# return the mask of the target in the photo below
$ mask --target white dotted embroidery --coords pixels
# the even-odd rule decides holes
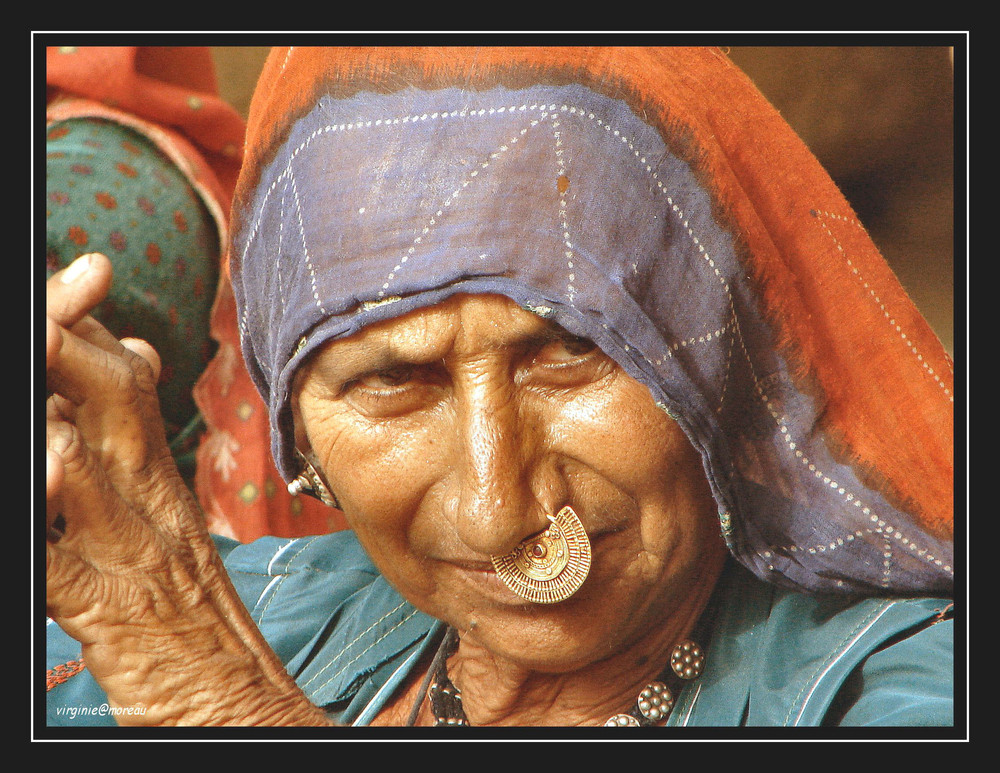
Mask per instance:
[[[844,535],[829,544],[819,544],[812,547],[803,548],[796,545],[780,547],[772,545],[769,550],[758,554],[766,559],[770,557],[770,550],[779,550],[791,553],[803,550],[811,554],[823,553],[834,550],[843,545],[874,531],[879,533],[888,525],[870,510],[867,505],[816,466],[797,444],[788,429],[786,419],[781,415],[761,385],[756,375],[737,320],[734,315],[736,330],[744,357],[747,362],[756,391],[778,427],[786,446],[809,472],[824,482],[828,490],[835,493],[878,525],[875,529],[869,528]],[[917,549],[914,543],[908,541],[915,553],[951,574],[951,567],[943,566],[943,562],[928,554],[926,549]],[[883,568],[882,584],[887,586],[889,572],[888,567]],[[898,534],[898,528],[888,527]]]
[[[723,379],[722,387],[720,391],[719,404],[716,409],[716,413],[721,413],[725,404],[725,400],[728,390],[729,377],[731,370],[733,350],[736,338],[735,334],[729,335],[729,345],[727,350],[725,368]],[[730,322],[726,323],[731,327],[735,328],[735,309],[731,308]]]
[[[705,249],[691,227],[683,211],[673,199],[651,166],[647,165],[646,170],[655,181],[657,188],[664,194],[669,205],[687,232],[689,237],[719,281],[726,295],[732,312],[729,324],[733,326],[734,337],[739,339],[742,351],[750,369],[752,379],[759,396],[778,425],[787,446],[817,478],[822,479],[825,484],[878,523],[877,532],[886,526],[885,522],[871,514],[871,510],[842,486],[821,471],[797,448],[784,420],[780,417],[757,379],[749,353],[745,346],[729,285],[715,260]],[[915,553],[951,574],[952,570],[924,549],[917,548],[914,542],[907,541]],[[711,335],[674,341],[671,345],[674,351],[686,346],[703,343],[711,340]],[[889,585],[891,551],[885,551],[890,554],[884,557],[882,580],[883,585]],[[830,544],[831,550],[865,533],[861,531],[842,537]],[[826,544],[804,549],[813,554],[825,552],[828,548]],[[716,339],[725,331],[725,326],[714,333]],[[789,552],[794,552],[799,548],[793,545],[786,548]],[[762,557],[770,558],[770,551],[763,551]],[[632,145],[624,138],[620,138],[632,149]],[[604,123],[605,129],[611,133],[611,127]],[[644,164],[646,159],[639,158]],[[621,136],[615,131],[614,136]]]
[[[330,124],[317,128],[292,151],[283,173],[274,181],[265,195],[260,208],[262,213],[274,189],[286,175],[290,175],[293,162],[317,137],[330,133],[376,128],[395,127],[428,120],[462,119],[488,117],[507,114],[538,114],[538,118],[532,120],[505,144],[500,146],[478,170],[472,170],[469,175],[434,214],[397,264],[389,273],[378,294],[379,299],[386,294],[391,283],[444,211],[481,171],[485,169],[541,121],[551,117],[556,125],[555,115],[556,111],[585,118],[601,128],[624,144],[655,182],[657,189],[666,195],[667,190],[656,171],[633,141],[592,112],[576,106],[539,103],[473,109],[466,108],[389,118],[365,119],[350,123]],[[692,240],[729,294],[729,287],[713,259],[707,254],[673,200],[667,195],[667,200],[674,212],[679,214]],[[564,239],[567,245],[568,291],[570,303],[575,292],[572,242],[568,230],[564,227]],[[724,327],[711,333],[674,342],[673,348],[708,342],[722,334]],[[244,251],[245,255],[260,225],[260,214],[251,228]],[[555,149],[559,166],[563,170],[561,141],[557,132]],[[663,365],[664,356],[654,361],[641,354],[649,364]],[[560,215],[566,224],[564,198],[561,202]],[[241,323],[241,337],[245,332],[245,318]]]
[[[290,46],[287,51],[282,63],[280,71],[280,74],[283,74],[286,68],[288,63],[295,48],[294,46]]]
[[[283,250],[284,224],[284,218],[279,218],[278,235],[278,244],[276,252],[276,262],[280,262],[275,267],[275,271],[278,288],[279,298],[281,304],[282,314],[286,309],[286,302],[283,293],[280,261]],[[285,205],[285,191],[283,191],[281,205],[283,212]]]
[[[288,177],[291,188],[297,220],[299,236],[302,244],[303,253],[309,273],[312,289],[312,294],[315,302],[321,314],[326,317],[327,312],[318,294],[315,268],[313,266],[305,236],[305,228],[303,219],[301,203],[297,189],[294,176],[289,168],[289,173]]]
[[[434,227],[463,191],[468,188],[481,173],[489,168],[499,158],[510,150],[531,129],[535,127],[543,120],[548,117],[549,111],[542,107],[540,118],[529,121],[528,125],[521,128],[518,133],[509,137],[505,144],[501,144],[488,158],[470,171],[455,190],[449,195],[424,225],[420,234],[416,236],[404,255],[388,274],[377,295],[379,299],[384,298],[391,284],[422,242],[432,231]],[[494,110],[483,109],[476,111],[454,111],[450,113],[433,113],[420,115],[419,120],[458,117],[479,117],[518,110],[538,109],[537,105],[518,108],[501,108]],[[407,123],[409,117],[403,117],[402,121]],[[389,125],[396,125],[396,119]],[[557,155],[562,153],[557,149]]]
[[[575,280],[574,251],[569,226],[567,211],[567,203],[565,191],[560,190],[558,215],[562,229],[563,241],[566,248],[564,255],[567,262],[567,288],[566,292],[569,303],[573,304],[576,292],[574,284]],[[559,120],[553,117],[552,125],[554,144],[554,150],[558,172],[557,179],[564,179],[566,174]],[[566,109],[565,104],[562,109]]]
[[[399,621],[399,622],[377,639],[373,641],[369,646],[355,655],[351,660],[344,663],[340,670],[333,674],[323,684],[314,689],[318,691],[335,679],[352,665],[360,659],[369,651],[411,619],[417,615],[418,611],[415,609]]]
[[[892,544],[887,538],[883,544],[883,574],[882,583],[883,587],[888,587],[892,563]]]
[[[941,380],[940,376],[928,363],[911,339],[898,323],[866,279],[848,256],[841,243],[835,236],[825,220],[819,219],[820,225],[833,242],[837,250],[843,257],[855,278],[869,294],[880,310],[890,326],[909,349],[924,370],[941,388],[950,401],[955,402],[952,392]],[[818,216],[847,223],[863,230],[863,226],[855,220],[825,211],[815,211]],[[950,361],[946,358],[949,369],[952,367]]]
[[[598,116],[581,108],[564,104],[557,110],[586,118],[623,143],[651,177],[658,191],[663,193],[670,208],[685,229],[690,239],[718,280],[726,296],[731,312],[729,322],[708,334],[679,339],[669,343],[666,356],[672,356],[671,351],[716,341],[727,331],[732,333],[726,368],[728,377],[733,343],[739,338],[741,349],[750,369],[751,377],[759,396],[778,425],[787,446],[810,472],[825,483],[846,501],[870,517],[878,526],[873,529],[858,530],[842,536],[830,543],[805,548],[795,545],[778,548],[772,545],[772,550],[780,549],[793,553],[801,549],[814,554],[833,550],[873,531],[880,532],[887,528],[901,544],[906,545],[910,551],[950,573],[952,568],[901,535],[899,531],[872,514],[870,508],[816,467],[796,444],[782,419],[778,415],[757,378],[741,332],[729,284],[713,257],[699,240],[680,206],[675,202],[657,172],[631,140]],[[407,252],[389,274],[379,293],[379,299],[384,296],[391,283],[420,243],[444,212],[481,171],[487,168],[531,129],[557,111],[556,105],[523,104],[519,106],[508,106],[470,110],[466,108],[459,110],[435,112],[391,118],[368,120],[324,126],[317,129],[292,152],[285,170],[273,184],[265,195],[261,211],[281,178],[290,173],[292,163],[299,153],[306,149],[316,137],[331,132],[378,127],[398,126],[419,121],[482,117],[508,113],[538,112],[539,118],[532,120],[505,144],[500,146],[479,169],[474,169],[428,221],[421,234],[416,237]],[[561,196],[559,212],[563,227],[568,273],[567,293],[572,304],[575,277],[572,244],[567,224],[565,199]],[[564,171],[558,121],[552,115],[556,149],[556,156],[560,171]],[[891,550],[886,550],[884,558],[883,584],[887,584],[891,560]],[[940,380],[912,345],[908,343],[925,368],[940,384]],[[253,239],[260,222],[259,215],[251,230],[244,253]],[[652,365],[662,365],[665,357],[651,360],[640,352],[640,356]],[[892,319],[873,292],[869,290],[893,325]],[[908,341],[906,335],[896,326],[904,341]],[[316,294],[314,282],[314,296],[318,304],[322,307]],[[770,557],[770,551],[765,551],[761,556]],[[303,236],[300,211],[300,232]],[[852,264],[853,273],[860,275]],[[240,327],[245,323],[245,314]],[[831,217],[836,217],[827,213],[821,213]],[[838,242],[837,247],[843,252]],[[833,239],[828,227],[824,224]]]

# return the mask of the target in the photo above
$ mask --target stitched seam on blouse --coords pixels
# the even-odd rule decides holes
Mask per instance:
[[[252,571],[235,567],[226,567],[231,574],[239,574],[252,577],[275,577],[295,575],[306,573],[311,573],[319,575],[329,575],[338,574],[340,570],[332,569],[320,569],[309,566],[297,567],[294,571],[286,572],[269,573],[258,571]]]
[[[407,657],[405,661],[395,669],[393,673],[371,699],[352,724],[352,726],[359,726],[362,721],[370,721],[368,713],[371,709],[381,698],[383,694],[399,687],[395,682],[397,675],[402,671],[406,669],[420,656],[421,652],[417,649]]]
[[[383,640],[417,614],[417,610],[415,608],[411,613],[402,619],[394,626],[377,639],[372,642],[366,649],[360,652],[352,659],[344,664],[342,668],[334,674],[321,685],[316,688],[315,692],[320,690],[340,675]]]
[[[876,608],[872,613],[849,633],[842,642],[840,650],[832,655],[829,660],[814,673],[800,691],[792,703],[783,725],[788,726],[796,704],[801,697],[802,701],[798,712],[791,724],[796,727],[801,719],[807,705],[820,683],[834,666],[847,655],[854,646],[860,641],[862,637],[896,602],[885,602],[880,608]]]
[[[276,550],[269,561],[267,566],[266,573],[269,575],[273,574],[273,567],[274,563],[280,555],[298,541],[295,539],[291,539]]]
[[[261,610],[257,622],[258,626],[262,626],[264,615],[272,602],[275,598],[280,585],[286,578],[292,574],[290,571],[286,571],[276,576],[274,580],[265,587],[257,601],[256,608],[272,586],[275,586],[265,605]],[[316,536],[306,541],[294,554],[290,556],[285,565],[286,570],[291,570],[291,562],[320,537]],[[273,563],[277,558],[281,554],[293,544],[300,540],[294,540],[284,545],[275,552],[268,564],[268,573],[270,573]]]
[[[264,589],[259,596],[257,601],[254,606],[255,610],[268,593],[271,588],[281,581],[283,577],[288,575],[278,575],[273,577]],[[261,611],[261,619],[267,608],[266,604],[264,608]],[[258,620],[259,625],[262,620]],[[270,604],[270,598],[267,603]]]
[[[332,666],[352,648],[380,624],[408,604],[405,600],[395,608],[387,613],[381,618],[373,623],[353,640],[345,646],[343,650],[332,659],[319,671],[310,678],[302,687],[304,689]],[[343,669],[322,684],[319,689],[327,684],[338,675],[343,672]],[[414,615],[415,611],[389,631],[390,632]],[[385,636],[378,639],[361,653],[367,652],[373,646]]]

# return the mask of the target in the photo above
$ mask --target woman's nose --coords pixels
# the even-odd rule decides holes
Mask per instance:
[[[544,473],[544,450],[536,429],[520,409],[512,388],[483,386],[474,390],[462,400],[459,410],[454,486],[454,518],[459,537],[470,548],[481,555],[499,555],[509,552],[524,538],[548,526],[545,511],[555,506],[544,501],[550,496],[552,483]]]

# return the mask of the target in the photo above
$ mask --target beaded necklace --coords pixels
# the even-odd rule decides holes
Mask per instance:
[[[670,714],[683,683],[698,678],[704,669],[705,659],[701,647],[689,638],[678,644],[672,652],[670,661],[658,677],[643,689],[628,712],[615,714],[604,723],[604,727],[653,726],[662,724]],[[429,701],[436,726],[471,726],[462,706],[462,694],[447,675],[447,660],[457,649],[459,639],[456,629],[449,627],[428,672],[428,677],[411,714],[409,724],[414,724],[425,696]]]

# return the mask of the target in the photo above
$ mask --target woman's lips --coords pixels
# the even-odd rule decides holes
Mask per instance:
[[[514,593],[499,579],[491,562],[455,560],[444,562],[466,583],[472,585],[477,594],[484,595],[500,603],[507,605],[523,605],[528,603]]]

